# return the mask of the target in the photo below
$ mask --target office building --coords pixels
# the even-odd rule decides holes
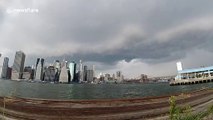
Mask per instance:
[[[85,64],[83,72],[83,80],[86,81],[87,81],[87,66]]]
[[[53,82],[55,81],[55,70],[54,66],[47,66],[49,67],[45,67],[44,70],[44,81]]]
[[[86,81],[87,79],[87,82],[92,82],[94,77],[94,71],[92,70],[87,70],[86,74],[87,73],[86,77],[87,77]]]
[[[96,76],[95,71],[95,65],[92,65],[93,75],[94,78]]]
[[[124,76],[123,76],[121,71],[117,71],[116,74],[116,78],[117,82],[122,82],[124,78]]]
[[[30,66],[26,66],[24,69],[23,75],[23,79],[27,79],[28,80],[33,79],[34,71],[32,67]]]
[[[79,62],[79,72],[78,77],[79,75],[79,81],[80,83],[84,81],[83,71],[83,67],[81,59]]]
[[[7,72],[6,79],[11,79],[12,72],[12,68],[10,67],[8,67]]]
[[[115,80],[116,78],[114,73],[112,76],[112,80]]]
[[[68,61],[63,61],[61,64],[61,69],[60,73],[59,82],[64,83],[69,83],[68,75],[67,62]]]
[[[43,80],[44,80],[44,60],[45,59],[41,58],[41,75],[40,79]]]
[[[105,74],[104,79],[104,81],[109,81],[110,79],[110,74]]]
[[[35,74],[35,79],[38,80],[43,80],[44,79],[43,76],[44,71],[43,73],[44,67],[44,59],[42,58],[37,58],[36,66],[35,71],[36,71]]]
[[[25,55],[22,51],[17,51],[15,55],[15,57],[12,69],[12,78],[13,80],[22,79],[23,71],[24,69]]]
[[[29,80],[31,79],[31,73],[29,72],[23,72],[23,74],[22,79]]]
[[[55,74],[55,82],[59,82],[59,76],[61,72],[61,64],[59,60],[57,60],[54,62]]]
[[[69,67],[70,81],[73,82],[77,82],[76,75],[76,63],[75,62],[71,62],[70,64],[69,62]]]
[[[4,60],[3,62],[3,58],[0,57],[0,75],[2,74],[3,64]],[[2,76],[0,76],[0,77],[1,77]]]
[[[6,79],[7,75],[7,71],[8,67],[9,59],[10,58],[6,57],[5,56],[2,68],[1,78],[2,78]]]
[[[42,68],[40,62],[40,58],[37,58],[36,67],[35,79],[37,80],[41,80],[42,71],[41,70]]]
[[[144,82],[148,82],[148,76],[144,74],[141,74],[141,80],[140,78],[141,82],[146,83]]]

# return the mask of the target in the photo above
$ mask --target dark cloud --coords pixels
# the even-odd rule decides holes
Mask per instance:
[[[187,1],[183,0],[174,1],[168,0],[142,0],[93,0],[89,1],[83,0],[74,0],[70,1],[66,0],[49,0],[45,1],[39,0],[27,0],[23,1],[19,0],[10,0],[10,2],[4,0],[0,5],[0,31],[1,41],[0,50],[5,54],[15,53],[16,50],[22,50],[28,55],[27,64],[31,64],[35,62],[35,57],[42,57],[46,58],[46,61],[51,62],[55,59],[61,60],[64,58],[77,61],[81,59],[84,61],[93,61],[98,63],[102,66],[111,65],[117,65],[119,61],[125,60],[127,65],[137,58],[150,65],[155,64],[162,64],[188,58],[190,53],[197,49],[212,53],[213,51],[212,44],[213,20],[212,7],[213,1],[205,0],[191,0]],[[39,9],[39,13],[35,14],[10,14],[6,13],[6,9],[11,8],[29,8],[27,7]],[[203,54],[203,57],[209,54]]]

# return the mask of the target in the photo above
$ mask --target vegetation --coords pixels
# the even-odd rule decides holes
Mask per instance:
[[[201,120],[206,117],[212,114],[213,114],[213,105],[212,105],[208,108],[209,109],[200,113],[194,114],[192,114],[192,110],[190,106],[182,107],[182,108],[177,106],[175,97],[173,96],[171,96],[169,100],[170,104],[170,120]]]

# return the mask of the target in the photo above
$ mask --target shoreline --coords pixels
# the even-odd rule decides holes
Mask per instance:
[[[49,119],[53,120],[60,119],[75,119],[80,120],[95,119],[95,120],[102,119],[118,120],[129,119],[153,118],[164,115],[168,115],[169,107],[169,98],[171,95],[166,96],[150,97],[139,98],[123,99],[106,99],[84,100],[58,100],[38,99],[34,99],[11,97],[0,97],[0,110],[3,111],[5,116],[10,118],[23,119],[44,119],[49,120]],[[210,101],[210,104],[213,105],[213,89],[203,89],[190,92],[173,94],[173,96],[176,96],[178,105],[189,105],[193,108],[200,105],[204,104]],[[3,108],[5,104],[5,109]]]

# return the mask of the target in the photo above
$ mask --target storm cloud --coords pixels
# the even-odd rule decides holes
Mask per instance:
[[[81,59],[86,63],[96,64],[97,68],[101,71],[110,72],[118,70],[122,70],[128,76],[134,76],[141,73],[145,73],[154,76],[176,74],[175,62],[182,61],[188,68],[193,67],[198,67],[204,65],[212,65],[213,41],[213,1],[205,0],[180,0],[176,1],[166,0],[115,0],[45,0],[2,0],[0,3],[0,34],[1,38],[0,51],[4,56],[8,56],[13,60],[15,51],[20,50],[24,51],[27,55],[26,65],[34,64],[36,57],[44,57],[49,63],[56,59],[65,59],[77,61]],[[7,9],[27,9],[25,8],[38,9],[39,13],[8,13]],[[200,59],[196,59],[194,55],[198,55]],[[160,67],[165,68],[163,74]],[[127,70],[132,68],[131,72]]]

